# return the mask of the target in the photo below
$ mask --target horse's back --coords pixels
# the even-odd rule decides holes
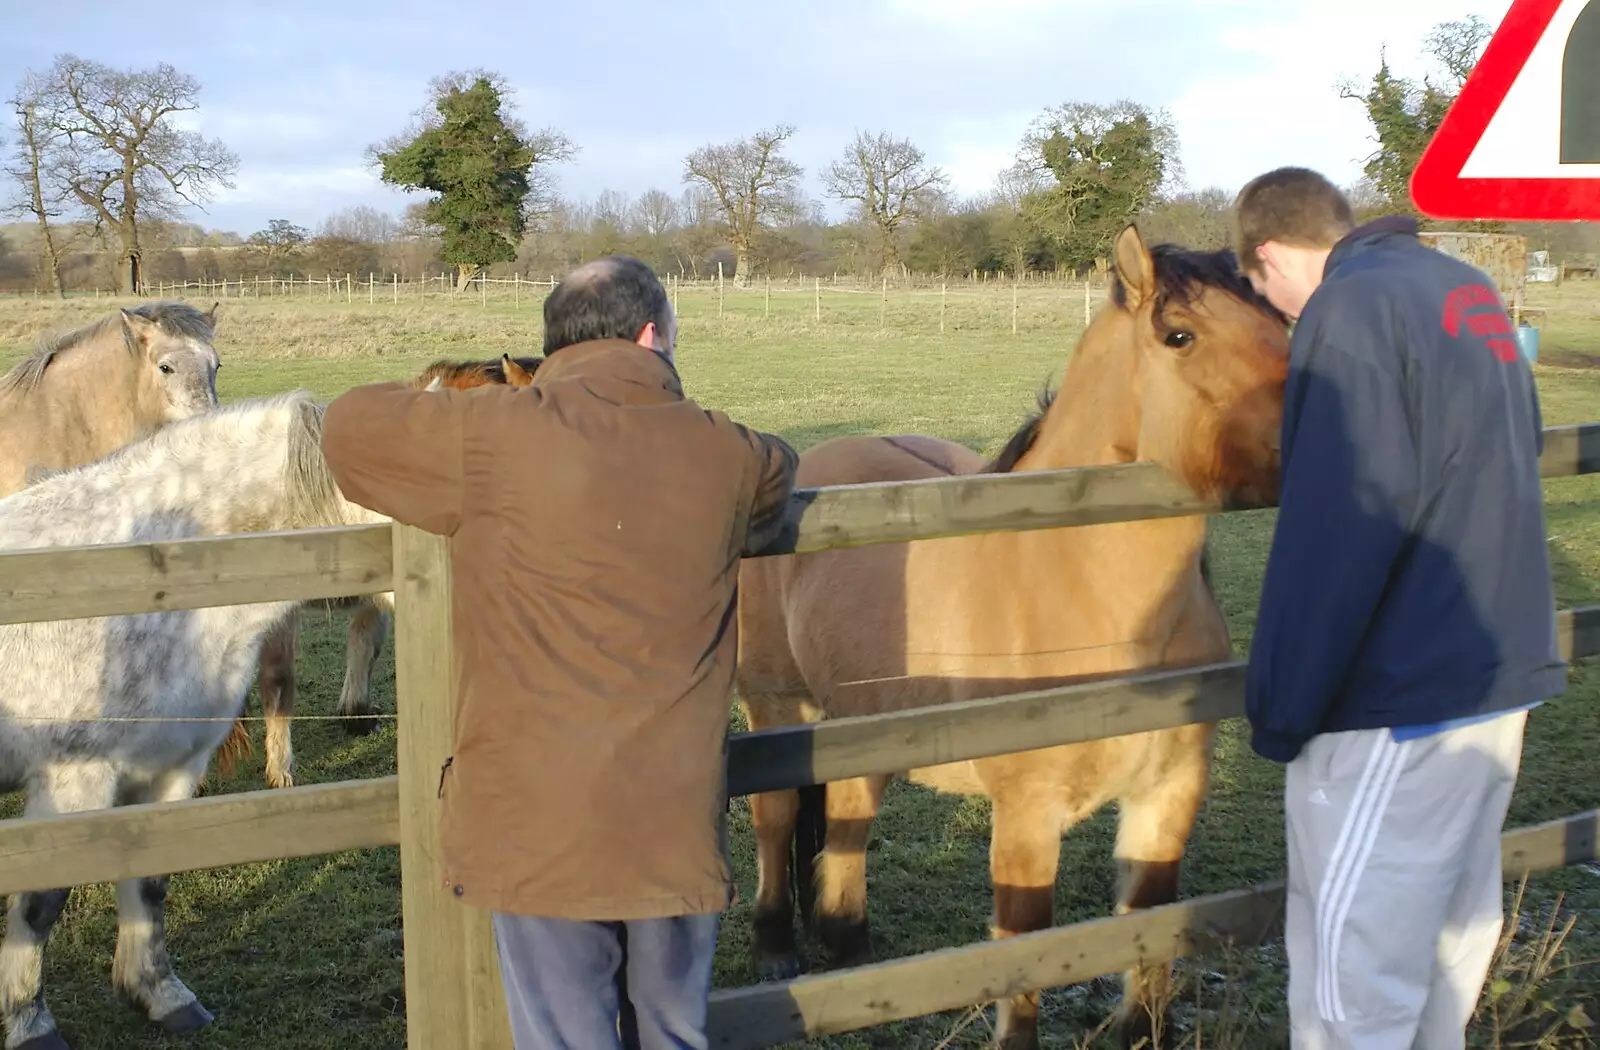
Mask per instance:
[[[984,458],[969,448],[952,441],[924,435],[856,435],[829,439],[808,449],[799,456],[796,487],[813,487],[877,482],[914,480],[977,472],[985,463]]]
[[[758,708],[764,698],[809,695],[826,705],[823,666],[829,664],[827,632],[816,617],[836,608],[850,608],[851,624],[830,626],[858,633],[854,659],[883,667],[865,673],[903,674],[903,653],[890,643],[898,629],[903,631],[903,544],[879,545],[746,560],[741,567],[739,687],[742,699]],[[795,485],[802,488],[930,479],[980,471],[986,462],[977,452],[957,443],[923,435],[861,436],[832,438],[807,449],[799,458]]]

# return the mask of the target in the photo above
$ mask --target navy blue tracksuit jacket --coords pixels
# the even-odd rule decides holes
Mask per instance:
[[[1282,426],[1280,506],[1247,672],[1247,709],[1254,751],[1285,763],[1318,733],[1388,727],[1400,732],[1531,706],[1564,690],[1568,671],[1558,651],[1538,460],[1543,445],[1541,415],[1531,370],[1517,349],[1504,303],[1483,272],[1422,244],[1414,219],[1390,215],[1353,231],[1336,245],[1293,333]]]

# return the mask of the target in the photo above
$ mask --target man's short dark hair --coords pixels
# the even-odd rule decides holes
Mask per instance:
[[[593,340],[618,339],[634,341],[646,324],[654,322],[664,342],[672,337],[669,328],[671,309],[669,296],[653,270],[639,259],[627,256],[610,256],[582,265],[559,282],[544,302],[544,352],[547,356],[564,347]]]
[[[1240,191],[1235,204],[1236,252],[1240,266],[1247,272],[1259,272],[1262,266],[1255,252],[1266,241],[1275,241],[1294,247],[1321,249],[1331,248],[1356,226],[1353,210],[1346,196],[1320,173],[1301,167],[1283,167],[1256,177]]]

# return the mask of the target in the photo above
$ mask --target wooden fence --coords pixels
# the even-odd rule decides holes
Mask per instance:
[[[396,596],[398,757],[396,776],[0,822],[0,894],[399,844],[401,857],[409,1050],[509,1050],[509,1038],[487,913],[460,904],[447,892],[436,852],[438,771],[449,747],[451,673],[449,547],[443,539],[403,526],[365,526],[195,540],[0,553],[0,624],[278,600],[327,598],[393,590]],[[1281,882],[1191,899],[1141,912],[782,982],[715,992],[711,1003],[714,1046],[751,1049],[953,1009],[1030,989],[1057,986],[1123,970],[1142,959],[1190,955],[1222,940],[1250,944],[1272,931],[1282,902]],[[1242,664],[1233,662],[895,713],[735,735],[729,742],[729,790],[737,795],[1232,717],[1242,714]],[[1135,465],[834,487],[797,493],[788,548],[799,552],[996,531],[1039,529],[1214,512],[1157,465]],[[1599,810],[1506,833],[1504,866],[1507,877],[1595,860]],[[1600,471],[1600,423],[1547,429],[1541,472],[1546,478]],[[1572,660],[1600,652],[1600,605],[1559,612],[1562,651]]]

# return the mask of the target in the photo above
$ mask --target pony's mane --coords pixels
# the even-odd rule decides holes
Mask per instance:
[[[1187,249],[1167,242],[1150,247],[1156,283],[1154,312],[1158,319],[1171,304],[1190,305],[1204,289],[1224,291],[1287,325],[1287,318],[1259,293],[1239,269],[1234,251],[1227,249],[1207,252]],[[1011,437],[998,455],[983,469],[984,473],[1007,473],[1014,470],[1018,462],[1033,446],[1057,392],[1047,388],[1038,395],[1038,408]],[[1113,270],[1112,299],[1120,309],[1127,306],[1127,290],[1119,275]]]
[[[30,391],[38,386],[50,364],[60,355],[100,337],[112,326],[122,328],[120,311],[116,311],[70,331],[42,338],[35,350],[0,378],[0,394],[15,390]],[[188,304],[172,301],[156,301],[127,310],[153,323],[163,332],[174,337],[190,337],[209,342],[214,334],[212,324],[203,312]],[[125,327],[122,331],[125,348],[131,355],[137,348]]]
[[[506,377],[502,359],[498,357],[490,360],[480,361],[455,361],[444,359],[433,362],[410,384],[419,389],[426,387],[435,378],[440,379],[443,385],[449,386],[454,380],[476,378],[486,379],[490,384],[506,384]],[[514,357],[513,361],[528,372],[533,373],[544,359],[539,357]]]
[[[1160,318],[1171,304],[1190,305],[1201,291],[1208,289],[1222,290],[1287,325],[1287,318],[1259,293],[1239,268],[1236,255],[1232,250],[1198,251],[1162,242],[1149,249],[1153,261],[1156,284],[1153,313]],[[1119,309],[1127,306],[1127,289],[1119,274],[1113,269],[1112,297]]]

